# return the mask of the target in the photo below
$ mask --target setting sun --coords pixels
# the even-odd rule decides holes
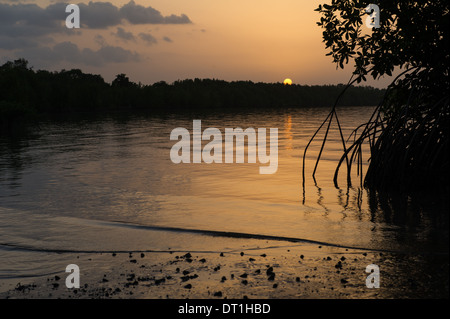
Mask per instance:
[[[292,83],[293,83],[291,79],[287,78],[286,78],[283,83],[285,85],[292,85]]]

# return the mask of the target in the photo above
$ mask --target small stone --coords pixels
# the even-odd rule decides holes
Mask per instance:
[[[346,259],[343,255],[341,258],[341,261],[345,261]]]
[[[266,257],[267,256],[264,252],[264,254],[259,255],[262,257]]]
[[[241,251],[240,256],[244,256],[244,252],[242,252]]]
[[[155,285],[158,285],[164,282],[165,282],[165,278],[160,278],[162,279],[155,279]]]
[[[270,276],[268,278],[269,281],[273,281],[275,278],[275,273],[274,273],[270,274]]]
[[[220,254],[220,257],[224,257],[224,255],[222,251]]]
[[[247,285],[248,283],[248,281],[247,280],[243,280],[242,283],[242,284]]]
[[[182,257],[186,258],[190,258],[193,256],[189,253],[186,254]]]
[[[221,282],[225,282],[227,279],[224,275],[221,279]]]
[[[333,259],[332,258],[328,256],[328,257],[325,259],[329,261]]]
[[[183,275],[186,275],[190,273],[190,271],[186,270],[184,270],[183,273]]]
[[[278,286],[279,285],[275,283],[274,285],[273,283],[273,288],[277,288]]]
[[[255,259],[253,258],[249,258],[250,263],[251,262],[255,261]]]
[[[248,275],[245,273],[239,276],[242,278],[247,278]]]
[[[140,255],[141,258],[144,258],[145,256],[144,252],[143,254],[142,252]]]
[[[60,280],[60,277],[56,275],[55,276],[54,278],[56,282],[57,281]]]
[[[222,292],[220,291],[216,292],[213,294],[215,297],[222,297]]]
[[[300,282],[300,277],[296,277],[295,281],[296,279],[296,282]]]
[[[199,260],[200,262],[204,263],[207,261],[205,260],[207,259],[203,258]]]
[[[135,259],[130,260],[131,263],[137,263],[137,260]]]
[[[300,258],[303,259],[304,259],[304,255],[300,255]]]
[[[183,287],[186,289],[191,289],[192,287],[192,285],[190,284],[188,284]]]
[[[345,279],[341,279],[341,283],[344,284],[348,283],[349,282]]]

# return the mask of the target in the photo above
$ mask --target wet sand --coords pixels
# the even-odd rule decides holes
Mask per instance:
[[[399,253],[381,252],[302,244],[282,245],[265,241],[265,247],[243,249],[239,251],[210,252],[180,251],[152,252],[86,253],[73,255],[80,266],[80,288],[67,289],[65,279],[70,274],[63,272],[33,279],[10,280],[8,289],[0,294],[0,298],[52,299],[56,298],[69,299],[77,298],[88,299],[116,298],[125,299],[222,299],[271,299],[275,298],[292,299],[355,299],[422,298],[448,298],[448,255],[411,255]],[[380,288],[366,288],[366,268],[368,264],[377,264],[380,269]]]

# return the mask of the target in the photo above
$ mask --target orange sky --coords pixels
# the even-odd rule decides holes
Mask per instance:
[[[75,61],[40,62],[41,51],[25,50],[29,56],[30,64],[43,68],[57,70],[77,67],[87,72],[100,73],[110,82],[117,73],[126,73],[132,81],[149,84],[162,80],[169,82],[179,79],[194,78],[215,78],[227,80],[250,80],[256,82],[281,82],[288,77],[298,84],[331,84],[347,82],[351,71],[351,65],[344,71],[338,71],[326,53],[321,36],[322,31],[316,24],[320,14],[312,10],[325,1],[311,0],[134,0],[136,5],[149,6],[161,12],[163,16],[186,14],[193,23],[187,24],[145,24],[133,25],[124,20],[121,24],[101,29],[94,29],[83,26],[78,30],[60,30],[59,34],[48,35],[49,47],[61,41],[69,41],[76,44],[80,49],[87,48],[95,51],[104,45],[118,47],[134,52],[140,58],[133,61],[92,65],[84,65],[83,61]],[[40,1],[20,0],[24,3],[33,3],[45,8],[49,4],[66,1],[44,0]],[[7,51],[0,48],[1,63],[7,57],[18,55],[17,51]],[[140,32],[150,34],[156,39],[154,43],[142,41],[139,37]],[[110,3],[119,8],[130,2],[130,0],[101,0]],[[130,39],[117,36],[118,28],[129,35]],[[380,83],[368,82],[369,85],[382,86],[386,81]],[[76,3],[88,3],[88,1],[72,1]],[[11,3],[10,1],[0,0],[0,3]],[[81,23],[83,23],[83,12],[81,12]]]

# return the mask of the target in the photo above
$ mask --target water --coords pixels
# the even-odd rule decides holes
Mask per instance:
[[[235,238],[276,238],[281,241],[291,238],[325,245],[351,247],[379,251],[392,251],[416,254],[448,254],[448,203],[437,196],[389,200],[359,187],[357,175],[353,176],[354,188],[346,188],[345,168],[338,181],[341,188],[334,188],[332,177],[343,148],[335,126],[328,140],[314,182],[311,175],[320,145],[319,141],[312,144],[306,160],[307,175],[305,189],[302,188],[302,158],[305,145],[329,112],[327,108],[305,108],[273,111],[243,111],[237,114],[225,113],[114,117],[43,123],[39,129],[30,136],[14,139],[4,138],[0,139],[0,280],[42,276],[57,272],[60,266],[71,262],[63,253],[56,258],[54,252],[87,252],[194,250],[201,251],[231,249],[236,245]],[[215,127],[223,131],[229,127],[278,128],[278,171],[272,175],[259,175],[259,168],[262,164],[172,164],[169,151],[175,142],[169,139],[172,130],[181,126],[191,131],[193,119],[202,119],[202,128]],[[373,109],[366,107],[348,107],[338,110],[345,136],[369,118]]]

